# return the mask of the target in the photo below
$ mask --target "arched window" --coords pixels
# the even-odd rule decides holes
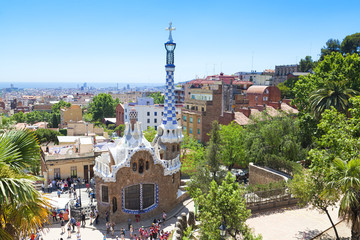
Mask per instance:
[[[172,148],[172,152],[175,152],[175,145],[173,145]]]
[[[133,170],[134,172],[137,171],[137,165],[134,161],[133,166]]]
[[[113,202],[112,200],[113,204],[112,208],[113,206],[113,212],[114,214],[117,210],[117,201],[116,197],[113,197]]]
[[[149,170],[149,161],[146,161],[146,170]]]
[[[178,143],[177,148],[177,152],[181,151],[180,150],[180,145]]]
[[[144,162],[141,158],[139,161],[139,172],[140,174],[143,173],[144,169]]]

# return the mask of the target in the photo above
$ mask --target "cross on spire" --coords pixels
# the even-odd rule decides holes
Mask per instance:
[[[169,27],[165,29],[168,31],[169,31],[169,42],[173,42],[172,35],[172,31],[175,30],[175,27],[172,27],[172,22],[170,22],[169,25]]]

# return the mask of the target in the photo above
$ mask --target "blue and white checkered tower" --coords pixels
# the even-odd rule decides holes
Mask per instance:
[[[161,137],[162,142],[181,142],[183,137],[181,127],[177,124],[175,103],[174,82],[174,73],[175,69],[174,60],[174,51],[176,47],[176,42],[175,44],[172,38],[172,31],[176,29],[173,27],[170,21],[169,27],[165,29],[169,31],[169,39],[165,44],[165,48],[167,52],[166,63],[165,67],[166,71],[166,87],[165,94],[164,113],[162,123],[158,129],[158,136]]]

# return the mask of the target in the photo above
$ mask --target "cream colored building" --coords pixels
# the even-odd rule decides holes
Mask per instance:
[[[60,123],[63,128],[68,124],[74,122],[82,121],[82,110],[80,106],[76,105],[72,105],[70,106],[72,107],[68,108],[61,109],[60,114]]]
[[[88,180],[93,177],[93,169],[95,157],[101,153],[94,152],[94,137],[86,137],[64,136],[59,136],[59,145],[55,146],[42,147],[42,161],[41,170],[44,177],[46,184],[49,180],[58,179],[64,179],[73,177]]]
[[[78,121],[80,122],[71,122],[67,124],[67,135],[70,136],[92,136],[96,135],[108,137],[106,132],[104,132],[104,129],[99,127],[95,126],[91,123],[87,123],[83,121]]]

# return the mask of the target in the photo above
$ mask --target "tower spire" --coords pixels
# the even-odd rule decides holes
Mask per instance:
[[[165,43],[166,55],[166,63],[165,67],[166,73],[166,86],[165,93],[164,112],[163,116],[162,123],[159,127],[158,134],[161,138],[162,142],[169,142],[173,143],[182,141],[182,134],[181,127],[177,125],[176,112],[175,100],[174,85],[174,73],[175,69],[174,60],[174,51],[176,47],[176,43],[173,40],[172,35],[172,31],[176,29],[173,27],[170,21],[169,26],[166,30],[169,31],[169,40]]]
[[[175,27],[172,27],[172,22],[170,22],[169,25],[169,27],[165,29],[168,31],[169,31],[169,37],[168,42],[173,42],[172,35],[172,31],[176,30],[175,29]]]

